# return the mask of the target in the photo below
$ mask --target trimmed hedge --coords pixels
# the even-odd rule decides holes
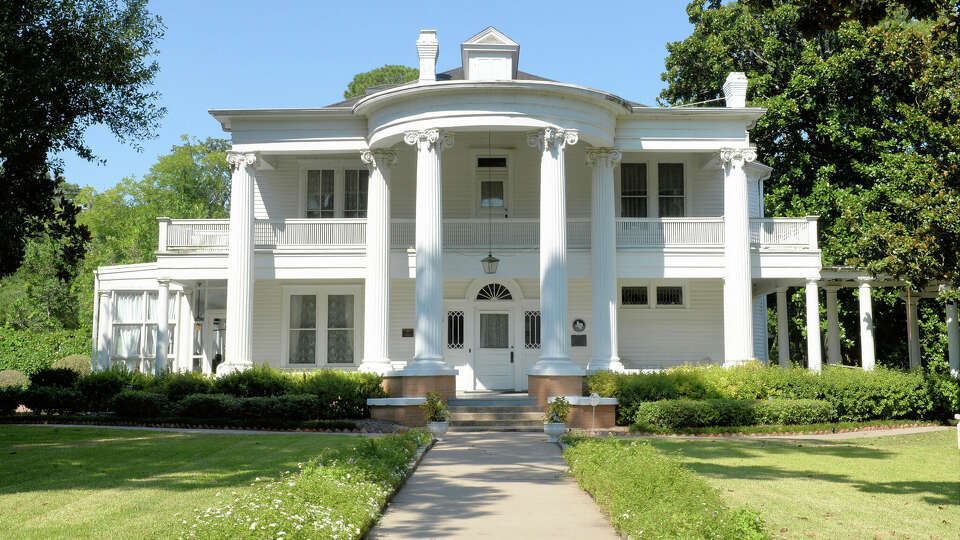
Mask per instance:
[[[672,429],[723,426],[742,426],[784,424],[812,424],[833,422],[836,418],[836,411],[830,403],[822,400],[719,400],[715,399],[699,400],[680,399],[651,402],[642,402],[637,408],[635,423],[640,426],[646,425]]]
[[[239,412],[239,403],[238,398],[225,394],[194,394],[185,397],[177,406],[177,413],[181,416],[195,418],[229,418],[236,417]]]
[[[0,370],[12,369],[20,371],[29,376],[36,371],[51,366],[54,360],[73,354],[89,354],[91,347],[91,333],[87,330],[36,331],[0,328]]]
[[[881,368],[872,371],[826,366],[820,374],[800,368],[783,369],[754,364],[735,368],[713,366],[683,366],[651,374],[621,374],[605,372],[587,378],[587,393],[595,392],[605,397],[615,397],[619,400],[617,423],[621,425],[633,424],[640,403],[669,399],[731,399],[735,400],[802,399],[824,400],[834,406],[839,421],[857,421],[895,419],[940,420],[952,418],[954,412],[960,412],[960,380],[923,371],[910,372]]]
[[[30,380],[31,386],[44,386],[66,388],[71,388],[75,386],[79,378],[79,374],[71,369],[63,368],[45,368],[35,372],[29,376]]]
[[[21,372],[16,370],[2,370],[0,373],[0,388],[11,387],[16,387],[20,388],[29,385],[29,378]]]
[[[347,372],[332,370],[322,370],[297,377],[296,393],[315,395],[318,400],[317,419],[367,418],[371,415],[366,399],[388,397],[381,385],[382,377],[371,373]]]
[[[0,387],[0,416],[13,414],[22,401],[22,394],[23,392],[20,387],[14,386],[10,386],[8,387]]]
[[[32,386],[22,392],[22,403],[36,414],[62,414],[85,410],[80,392],[72,388],[65,388],[53,386]]]
[[[172,407],[170,402],[165,395],[155,393],[131,390],[123,390],[113,398],[113,408],[117,416],[124,418],[140,419],[167,417],[171,412]]]
[[[86,405],[86,409],[92,411],[106,411],[110,409],[114,399],[128,384],[130,380],[129,373],[124,369],[117,368],[108,370],[96,372],[79,379],[76,385]]]
[[[89,355],[81,354],[73,354],[64,357],[58,360],[54,361],[51,367],[56,368],[63,368],[72,370],[82,376],[87,375],[91,373],[91,359]]]
[[[284,395],[293,391],[296,383],[294,378],[278,370],[263,366],[255,366],[247,370],[234,372],[214,380],[211,391],[218,394],[227,394],[239,397],[264,397]]]

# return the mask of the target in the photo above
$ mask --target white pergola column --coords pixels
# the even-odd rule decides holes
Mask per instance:
[[[841,348],[838,315],[838,299],[837,295],[839,287],[835,286],[825,286],[827,309],[828,335],[827,333],[828,364],[833,365],[838,365],[842,364],[841,355]]]
[[[577,144],[579,137],[578,131],[553,128],[546,128],[527,135],[529,145],[541,151],[540,177],[540,245],[539,258],[541,313],[541,354],[539,360],[528,370],[529,375],[558,376],[582,376],[586,371],[570,361],[567,325],[568,319],[567,221],[566,217],[565,146]]]
[[[441,155],[442,151],[453,146],[454,136],[436,129],[419,130],[404,133],[404,143],[417,147],[416,216],[415,244],[416,248],[416,277],[415,288],[416,310],[415,347],[414,361],[404,369],[404,373],[410,375],[445,375],[454,374],[455,370],[444,362],[442,328],[443,324],[442,211],[442,188]]]
[[[169,291],[170,279],[158,279],[156,315],[157,319],[157,328],[154,369],[157,377],[168,369],[167,362],[167,354],[169,343]]]
[[[777,305],[777,329],[778,359],[780,367],[784,369],[790,367],[789,330],[789,321],[787,303],[787,287],[777,287],[776,291]]]
[[[958,307],[957,303],[946,303],[946,321],[948,341],[948,356],[951,376],[955,377],[960,377],[960,329],[958,321]]]
[[[806,300],[807,338],[808,360],[808,370],[818,372],[822,371],[822,358],[819,313],[818,285],[816,279],[808,279],[805,286]]]
[[[367,215],[366,222],[366,255],[367,263],[365,283],[364,338],[364,357],[359,367],[359,371],[383,374],[391,370],[389,354],[390,306],[391,276],[390,271],[390,234],[391,222],[390,193],[391,167],[397,163],[397,153],[389,150],[374,150],[361,153],[361,159],[369,170]]]
[[[874,324],[872,309],[871,285],[868,281],[864,280],[859,282],[858,288],[861,350],[861,361],[862,369],[866,371],[872,371],[875,367],[876,360],[875,357]]]
[[[919,298],[912,293],[906,298],[908,345],[909,363],[909,367],[911,371],[919,369],[921,365],[921,352],[919,335],[918,308]]]
[[[226,157],[232,171],[231,186],[231,204],[229,230],[227,308],[226,359],[217,367],[217,376],[249,368],[253,366],[252,349],[253,293],[254,285],[254,165],[257,159],[255,154],[249,153],[229,152]]]
[[[99,370],[105,370],[110,368],[110,356],[112,344],[112,329],[113,313],[112,292],[100,290],[99,293],[99,313],[98,340],[96,363]]]
[[[751,148],[722,149],[720,155],[724,173],[724,236],[726,268],[723,291],[724,313],[723,325],[724,333],[724,366],[729,367],[755,360],[753,347],[752,292],[752,274],[748,203],[748,179],[744,168],[746,163],[756,159],[756,151]]]
[[[588,367],[589,371],[600,370],[622,371],[624,367],[618,355],[616,249],[615,199],[614,190],[614,168],[621,158],[621,153],[613,148],[591,148],[586,151],[587,165],[592,168],[591,244],[592,268],[592,317],[593,333],[592,356]]]

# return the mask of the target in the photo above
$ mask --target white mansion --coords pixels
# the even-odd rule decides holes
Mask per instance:
[[[723,86],[724,107],[648,107],[600,90],[545,79],[519,70],[519,45],[491,26],[460,45],[461,67],[437,74],[438,43],[435,31],[421,31],[418,41],[420,80],[370,89],[362,97],[319,108],[211,110],[211,114],[231,136],[232,200],[229,220],[174,220],[161,217],[157,262],[98,268],[93,361],[99,369],[122,362],[138,370],[168,369],[223,373],[259,364],[299,370],[326,368],[358,369],[400,376],[455,376],[456,390],[528,389],[528,376],[580,376],[588,370],[654,369],[685,363],[737,364],[753,359],[768,362],[766,295],[778,292],[779,335],[786,336],[786,288],[806,287],[809,368],[841,361],[835,295],[838,287],[860,287],[862,365],[869,370],[874,362],[870,287],[884,284],[848,268],[822,268],[815,217],[789,218],[763,216],[763,183],[772,169],[758,162],[748,132],[765,110],[745,106],[747,79],[732,72]],[[952,363],[959,362],[956,305],[948,308]],[[821,345],[818,289],[826,288],[828,332]],[[919,340],[911,332],[911,360],[919,363]]]

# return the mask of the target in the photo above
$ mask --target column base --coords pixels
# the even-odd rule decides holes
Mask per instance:
[[[528,395],[535,398],[538,406],[543,407],[546,405],[547,401],[550,396],[582,396],[583,392],[583,375],[538,375],[530,374],[528,377]]]
[[[586,369],[588,375],[593,373],[605,371],[622,372],[626,369],[618,357],[611,359],[595,359],[591,360]]]
[[[758,359],[755,357],[750,357],[737,360],[724,360],[722,366],[725,368],[740,367],[752,363],[758,362]]]
[[[231,373],[245,371],[253,367],[253,364],[239,363],[231,363],[227,362],[219,365],[216,370],[215,376],[219,377],[231,374]]]

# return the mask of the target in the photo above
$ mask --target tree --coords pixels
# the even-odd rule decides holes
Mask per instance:
[[[373,70],[355,75],[354,79],[350,83],[344,93],[344,98],[349,99],[364,95],[365,90],[372,87],[389,84],[402,84],[419,78],[419,69],[398,65],[385,65]]]
[[[83,138],[87,127],[104,124],[119,140],[137,146],[137,141],[153,135],[165,110],[157,104],[158,94],[149,90],[159,66],[150,57],[155,54],[154,43],[163,36],[164,28],[159,18],[147,12],[147,0],[22,0],[0,3],[0,276],[12,273],[20,264],[26,239],[41,232],[70,201],[54,198],[61,183],[62,164],[50,155],[70,150],[91,161],[97,158]]]

